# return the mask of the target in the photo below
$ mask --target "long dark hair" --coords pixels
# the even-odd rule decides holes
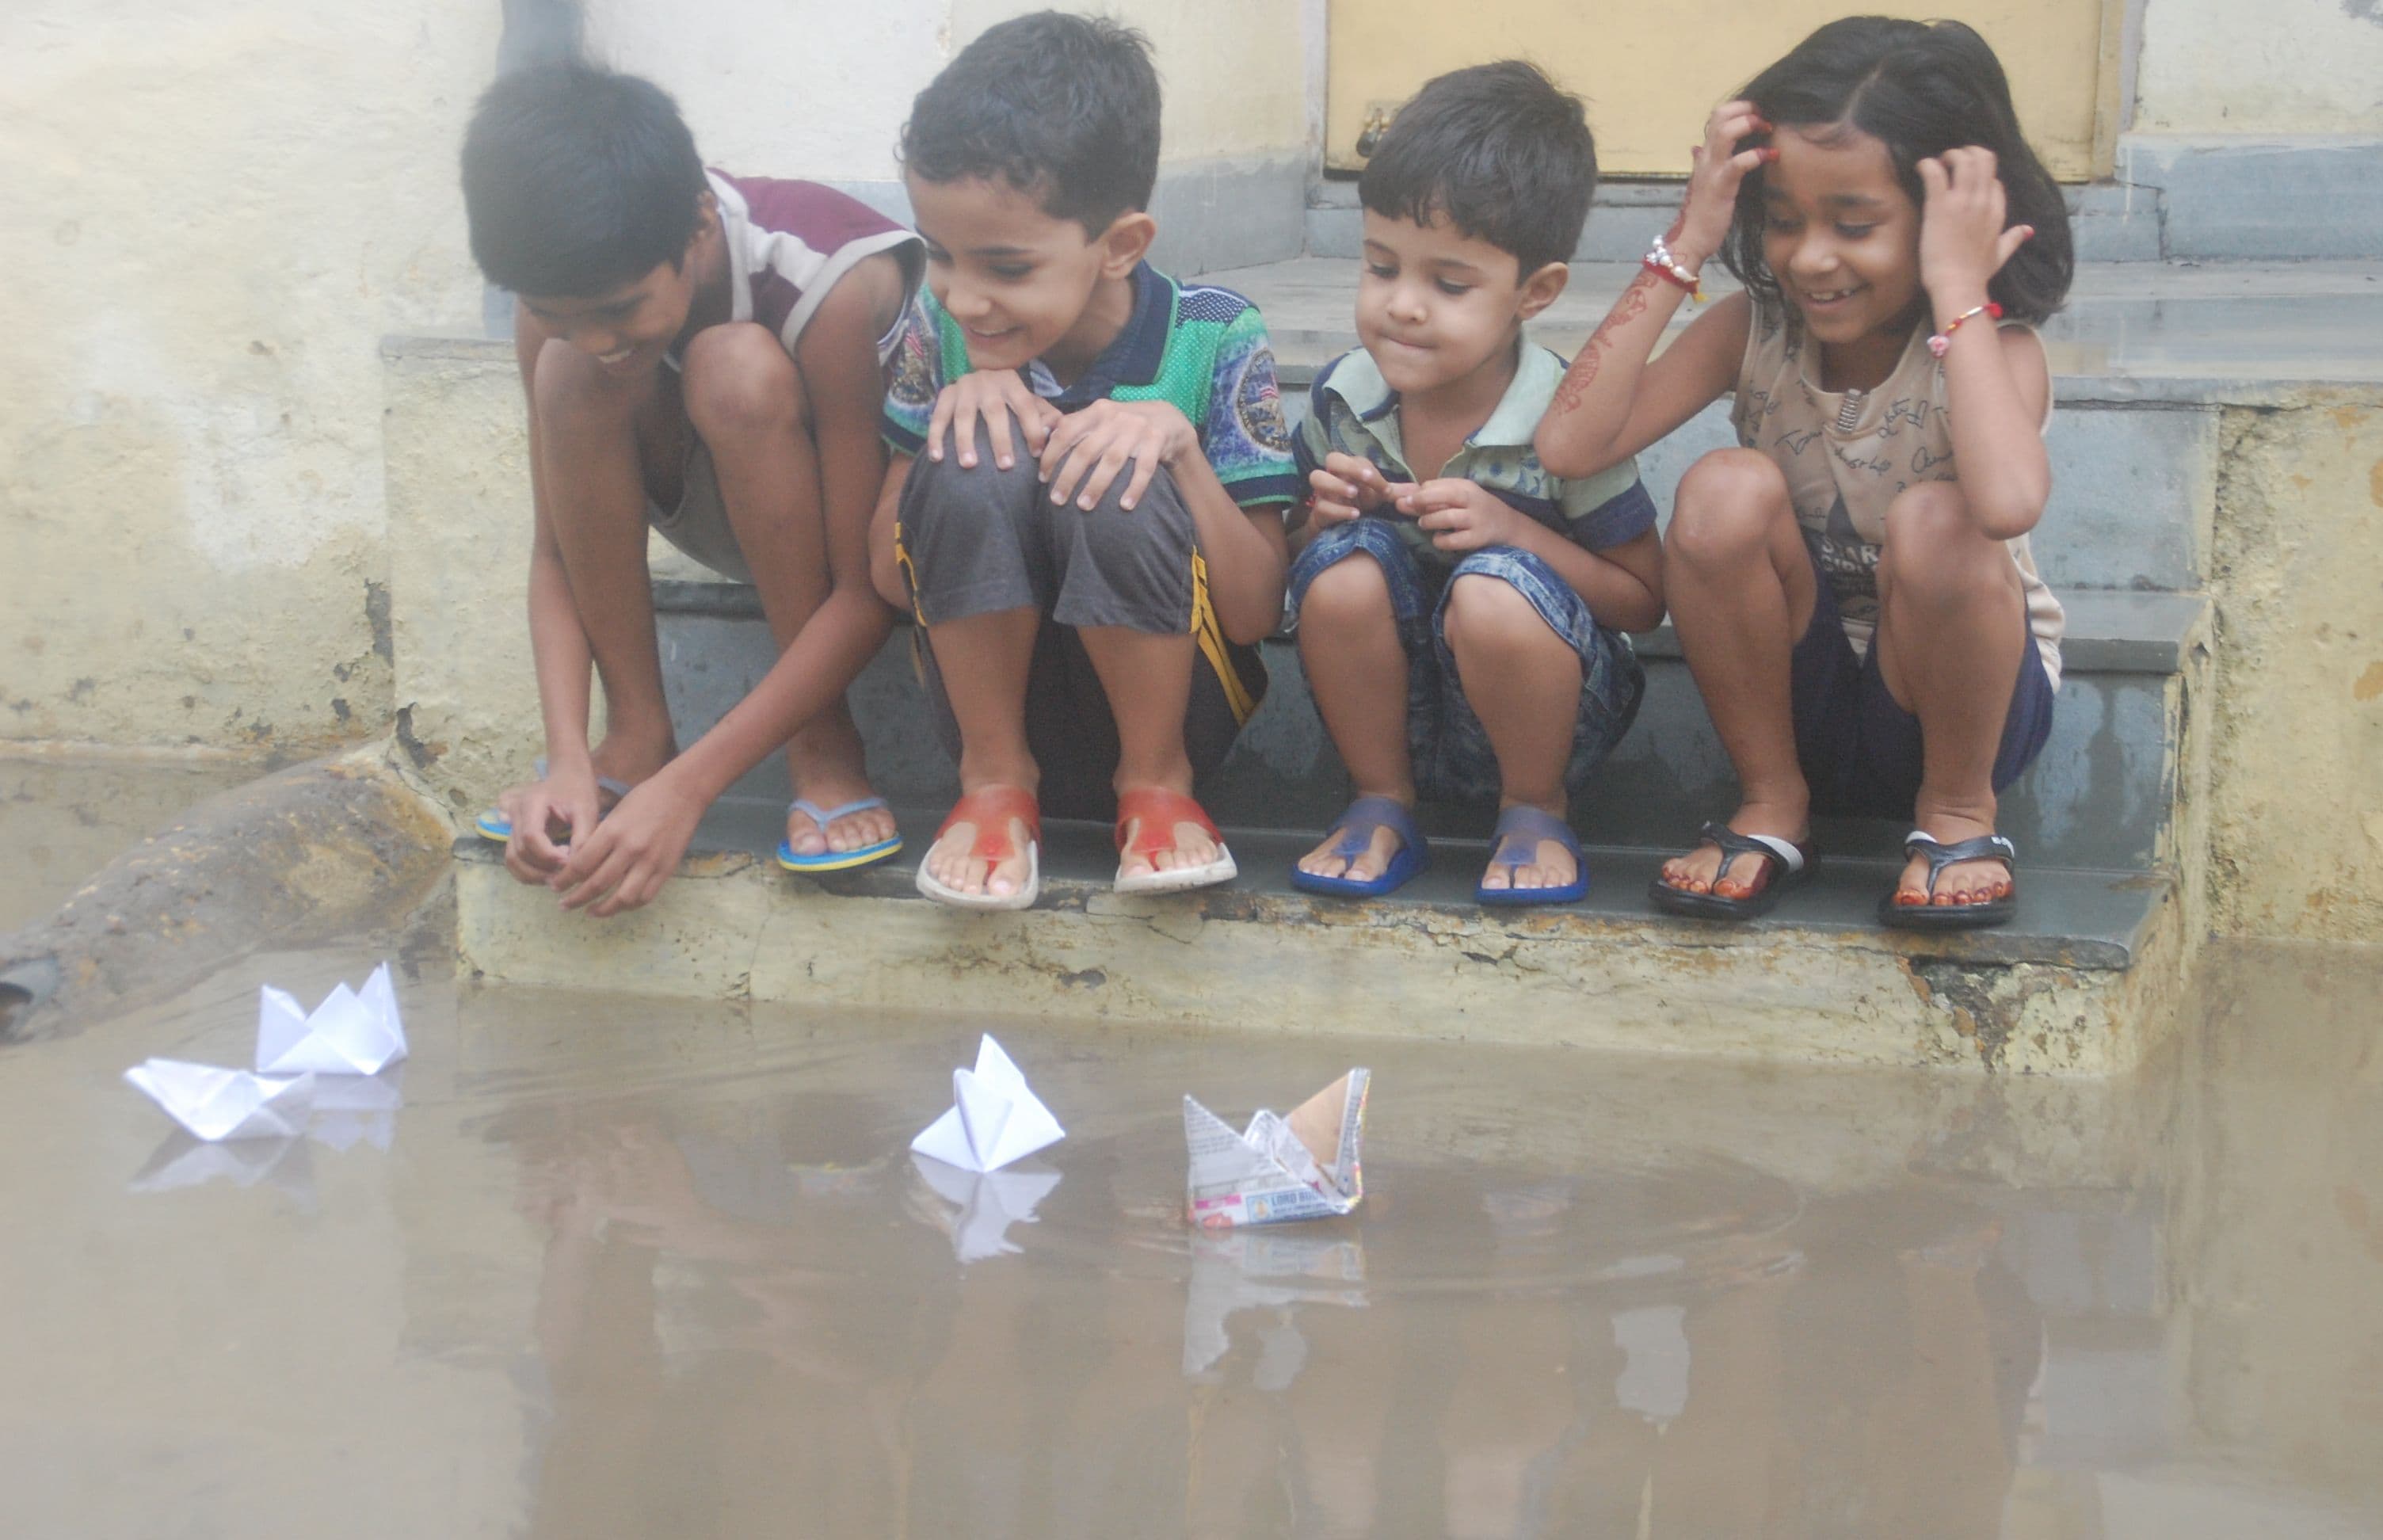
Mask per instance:
[[[1925,204],[1917,162],[1958,146],[1979,146],[1994,153],[2006,193],[2007,219],[2035,230],[1990,282],[1989,294],[2011,318],[2040,322],[2062,306],[2074,271],[2073,242],[2065,198],[2019,130],[2005,71],[1981,34],[1958,21],[1926,22],[1865,15],[1824,24],[1752,81],[1743,93],[1776,127],[1845,126],[1871,135],[1885,144],[1900,183],[1917,208]],[[1733,227],[1720,254],[1726,268],[1758,298],[1776,302],[1780,289],[1761,249],[1766,215],[1759,167],[1740,185]]]

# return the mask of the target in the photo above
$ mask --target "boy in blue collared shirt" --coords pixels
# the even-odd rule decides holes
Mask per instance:
[[[1497,801],[1500,811],[1479,899],[1497,904],[1566,903],[1586,892],[1587,875],[1566,806],[1632,721],[1644,679],[1624,631],[1652,629],[1664,613],[1656,511],[1629,461],[1585,481],[1549,475],[1531,447],[1536,425],[1563,377],[1563,361],[1523,338],[1524,324],[1560,296],[1596,182],[1595,147],[1580,105],[1527,63],[1510,61],[1452,72],[1429,82],[1390,126],[1360,181],[1365,236],[1355,320],[1363,345],[1318,375],[1295,457],[1310,489],[1306,539],[1290,572],[1302,659],[1320,710],[1359,794],[1321,844],[1295,866],[1293,882],[1309,891],[1368,896],[1389,892],[1423,869],[1427,853],[1410,814],[1415,799]]]

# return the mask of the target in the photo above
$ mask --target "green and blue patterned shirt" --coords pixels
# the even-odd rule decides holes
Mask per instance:
[[[1063,388],[1039,358],[1024,371],[1031,388],[1066,413],[1080,410],[1099,400],[1167,401],[1178,408],[1197,432],[1204,454],[1228,491],[1243,509],[1293,502],[1303,495],[1280,404],[1274,357],[1261,314],[1244,297],[1220,287],[1179,284],[1144,263],[1134,271],[1135,304],[1127,326],[1079,379]],[[882,433],[893,451],[914,457],[921,452],[935,400],[945,386],[971,371],[963,330],[924,288],[911,306],[893,355]]]

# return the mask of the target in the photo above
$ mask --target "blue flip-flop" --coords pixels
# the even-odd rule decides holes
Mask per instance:
[[[1511,882],[1513,869],[1533,863],[1538,843],[1549,840],[1562,844],[1574,860],[1576,875],[1573,882],[1560,887],[1512,888],[1476,887],[1476,901],[1487,906],[1557,905],[1575,902],[1588,891],[1588,874],[1578,838],[1568,823],[1534,807],[1519,805],[1505,808],[1498,818],[1492,836],[1491,867],[1508,867]]]
[[[1302,891],[1330,895],[1363,898],[1380,897],[1394,891],[1429,867],[1428,845],[1415,827],[1410,809],[1392,799],[1381,796],[1363,796],[1352,802],[1331,827],[1342,836],[1329,853],[1348,862],[1365,853],[1377,831],[1387,828],[1399,837],[1401,844],[1380,875],[1365,881],[1306,872],[1294,864],[1290,877],[1293,886]]]
[[[500,809],[491,808],[481,813],[475,821],[475,832],[483,838],[498,843],[509,843],[513,832],[510,821]],[[614,807],[628,795],[632,787],[615,778],[599,776],[597,782],[599,790],[614,798]],[[547,777],[548,761],[542,758],[534,760],[534,778],[542,781]]]
[[[901,851],[903,842],[898,831],[893,837],[860,848],[842,852],[828,850],[813,855],[796,854],[789,842],[782,840],[777,851],[777,862],[786,870],[812,874],[854,869],[886,858]],[[789,806],[789,811],[800,811],[809,816],[823,836],[831,821],[862,811],[889,807],[883,797],[871,795],[826,810],[805,798],[796,798]]]

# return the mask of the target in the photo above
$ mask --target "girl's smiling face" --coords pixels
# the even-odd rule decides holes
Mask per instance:
[[[1878,363],[1877,378],[1883,378],[1908,341],[1922,296],[1918,259],[1921,212],[1900,183],[1885,143],[1869,134],[1841,126],[1781,127],[1772,137],[1779,157],[1763,169],[1763,254],[1785,299],[1795,305],[1832,369],[1853,384],[1875,384],[1868,365]]]

